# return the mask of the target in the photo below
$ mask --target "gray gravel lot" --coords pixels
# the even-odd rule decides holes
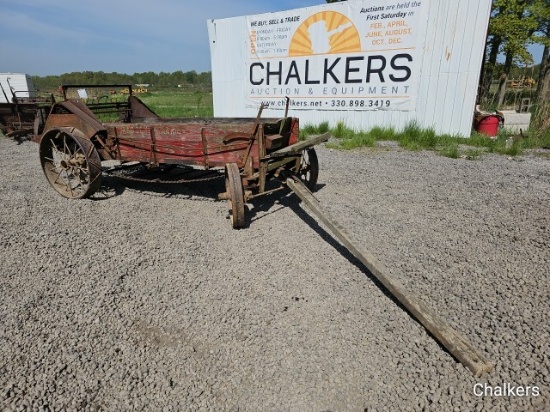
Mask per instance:
[[[386,268],[497,364],[493,373],[477,379],[450,355],[416,321],[393,300],[350,254],[307,214],[294,195],[265,197],[252,204],[250,226],[235,232],[226,219],[226,204],[215,200],[223,181],[181,186],[125,182],[110,176],[92,200],[66,200],[51,189],[40,168],[36,143],[19,143],[0,137],[0,410],[105,411],[140,410],[161,411],[403,411],[407,410],[462,411],[550,410],[550,158],[539,155],[527,155],[511,160],[503,156],[486,155],[479,160],[449,159],[430,152],[406,152],[393,147],[347,152],[318,148],[321,167],[317,197]],[[506,385],[527,388],[529,394],[475,396],[474,389],[502,388]]]

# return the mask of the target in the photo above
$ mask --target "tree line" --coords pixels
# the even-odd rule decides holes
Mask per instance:
[[[198,73],[194,70],[189,72],[177,71],[172,73],[160,72],[161,73],[148,72],[129,74],[118,73],[116,72],[106,73],[102,71],[92,72],[94,71],[75,72],[58,75],[43,76],[33,76],[33,81],[36,88],[41,91],[56,90],[61,84],[128,84],[132,85],[139,84],[147,84],[156,89],[161,89],[183,87],[190,87],[211,88],[211,72],[204,72]]]

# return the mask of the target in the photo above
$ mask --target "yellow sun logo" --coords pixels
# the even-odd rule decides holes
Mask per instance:
[[[361,50],[361,46],[360,37],[358,31],[351,21],[344,15],[340,13],[332,11],[323,11],[312,15],[301,24],[296,31],[291,41],[289,51],[289,56],[300,56],[316,54],[357,52]]]

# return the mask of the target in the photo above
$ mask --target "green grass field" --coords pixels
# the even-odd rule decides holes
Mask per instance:
[[[326,122],[316,126],[306,126],[301,128],[300,138],[305,139],[311,135],[329,132],[337,139],[335,143],[330,143],[329,147],[347,150],[362,147],[375,147],[379,141],[396,141],[401,148],[412,151],[421,150],[433,150],[444,156],[454,158],[463,157],[469,159],[476,159],[485,153],[496,153],[511,156],[521,155],[525,150],[540,148],[550,148],[550,131],[541,132],[534,130],[530,130],[523,136],[515,136],[502,131],[493,139],[478,133],[473,133],[469,139],[457,136],[447,135],[438,135],[431,129],[423,129],[413,122],[408,125],[401,131],[397,131],[392,128],[384,128],[376,127],[368,131],[355,131],[340,123],[334,128],[330,128]]]
[[[141,100],[157,114],[161,117],[175,118],[198,117],[213,117],[213,104],[211,91],[207,90],[185,90],[175,89],[173,90],[158,90],[135,94],[135,96]],[[86,100],[87,104],[114,102],[126,102],[129,96],[120,92],[112,94],[106,89],[97,89],[92,91]],[[118,118],[118,114],[114,113],[98,114],[99,119],[104,122],[114,121]],[[77,98],[76,91],[68,97]],[[62,99],[62,96],[57,96],[58,101]]]
[[[150,92],[137,95],[142,101],[161,117],[170,117],[174,118],[181,117],[213,117],[213,111],[212,93],[203,91],[183,91],[176,90],[172,91],[168,91]]]
[[[437,135],[432,129],[423,129],[414,123],[410,124],[401,131],[397,131],[392,128],[384,128],[376,127],[368,131],[359,131],[353,130],[340,123],[334,128],[330,128],[326,122],[318,125],[306,125],[301,128],[300,138],[304,139],[311,135],[329,132],[337,138],[336,143],[329,144],[331,147],[345,150],[361,147],[375,147],[379,141],[397,141],[399,146],[407,150],[433,150],[444,156],[453,158],[464,157],[470,159],[476,159],[485,153],[497,153],[510,156],[522,154],[527,149],[550,147],[550,131],[540,132],[530,129],[524,137],[512,136],[501,131],[495,140],[474,132],[468,140],[458,136],[444,135]],[[165,90],[153,91],[136,95],[148,106],[161,117],[213,117],[213,111],[212,93],[208,91],[190,90]]]

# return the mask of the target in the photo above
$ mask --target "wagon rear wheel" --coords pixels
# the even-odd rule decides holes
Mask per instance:
[[[40,159],[43,171],[49,183],[58,193],[67,198],[77,199],[89,197],[101,186],[101,160],[92,142],[85,138],[63,129],[58,129],[47,133],[42,139],[40,145]]]
[[[225,180],[226,192],[228,195],[228,206],[232,227],[236,229],[244,227],[245,222],[244,196],[242,182],[239,169],[236,163],[228,163],[225,167]]]
[[[300,164],[299,169],[296,174],[308,189],[313,192],[315,190],[318,178],[319,170],[319,165],[317,156],[314,148],[303,150]]]

